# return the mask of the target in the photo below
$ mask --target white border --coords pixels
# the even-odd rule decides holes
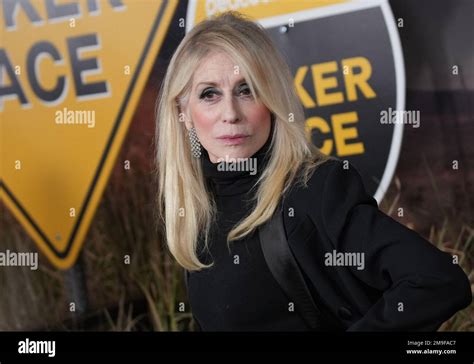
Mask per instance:
[[[394,57],[396,88],[396,110],[403,110],[405,106],[405,70],[400,39],[393,14],[387,0],[354,0],[350,2],[295,12],[263,19],[257,21],[265,28],[278,26],[288,23],[288,18],[292,18],[295,23],[328,16],[371,8],[380,6],[386,21],[389,36]],[[396,118],[390,149],[384,172],[377,190],[374,196],[378,203],[381,202],[389,186],[394,174],[397,164],[401,148],[403,133],[402,113],[398,112]],[[188,32],[193,28],[197,4],[197,0],[189,0],[186,19],[186,32]]]
[[[187,33],[191,30],[194,25],[194,21],[196,13],[197,4],[197,0],[189,0],[186,15],[186,26],[185,28]]]
[[[386,20],[394,56],[396,87],[396,104],[397,110],[402,111],[405,107],[405,70],[401,44],[398,31],[396,27],[392,11],[388,3],[388,0],[384,0],[381,8]],[[384,173],[378,188],[374,196],[378,203],[380,203],[388,188],[395,172],[400,152],[403,136],[403,130],[404,126],[402,116],[399,111],[396,116],[396,122],[394,130],[389,155]]]

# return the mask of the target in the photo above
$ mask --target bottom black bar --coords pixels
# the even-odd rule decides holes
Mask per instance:
[[[0,364],[23,362],[63,362],[70,359],[91,359],[100,357],[115,358],[146,358],[150,353],[173,352],[185,353],[190,352],[264,351],[269,352],[308,352],[331,353],[331,357],[344,356],[355,358],[375,357],[398,360],[398,362],[421,362],[474,363],[474,333],[470,332],[402,333],[250,333],[160,332],[0,332]]]

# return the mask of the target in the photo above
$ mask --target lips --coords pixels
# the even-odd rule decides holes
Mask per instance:
[[[227,145],[234,145],[241,144],[250,136],[246,134],[230,134],[226,135],[223,135],[216,138]]]
[[[228,139],[239,138],[246,137],[249,135],[245,134],[229,134],[227,135],[223,135],[216,138],[221,139]]]

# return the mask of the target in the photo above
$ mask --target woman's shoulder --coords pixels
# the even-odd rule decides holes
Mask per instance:
[[[290,191],[290,194],[304,195],[316,197],[324,190],[328,188],[334,187],[334,181],[338,184],[343,181],[344,177],[346,177],[350,174],[343,172],[354,168],[348,161],[344,161],[335,157],[324,157],[324,159],[318,161],[311,166],[306,165],[302,165]],[[352,171],[358,175],[356,170]]]
[[[323,191],[326,193],[339,193],[346,192],[348,188],[352,192],[358,192],[363,194],[367,194],[361,175],[356,167],[347,160],[342,160],[335,157],[328,157],[326,160],[316,166],[308,178],[307,188],[310,193],[317,193]]]
[[[344,161],[335,157],[327,157],[322,161],[318,162],[312,170],[308,179],[308,185],[314,186],[315,185],[325,184],[327,177],[333,173],[344,168],[344,163],[347,163],[347,161]]]
[[[342,160],[334,157],[330,157],[322,162],[318,163],[310,173],[306,179],[300,178],[306,182],[296,182],[285,198],[286,204],[306,213],[310,212],[313,214],[317,211],[321,212],[327,209],[331,209],[353,204],[364,203],[368,203],[376,206],[377,204],[373,198],[367,193],[361,176],[358,170],[350,163],[346,160]]]
[[[330,158],[316,166],[307,180],[306,184],[295,185],[284,199],[283,206],[285,226],[289,237],[295,232],[302,230],[310,232],[316,227],[321,229],[332,236],[337,236],[356,211],[357,207],[362,206],[366,208],[378,210],[378,205],[376,201],[366,190],[361,176],[355,167],[347,161],[334,158]]]

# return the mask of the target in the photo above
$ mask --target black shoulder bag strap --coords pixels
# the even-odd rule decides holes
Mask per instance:
[[[321,329],[322,319],[321,314],[312,297],[309,289],[305,281],[302,273],[290,249],[287,239],[281,209],[277,209],[272,217],[265,223],[258,228],[259,232],[260,242],[266,262],[270,270],[274,277],[288,297],[295,304],[295,308],[312,330],[316,330]]]

